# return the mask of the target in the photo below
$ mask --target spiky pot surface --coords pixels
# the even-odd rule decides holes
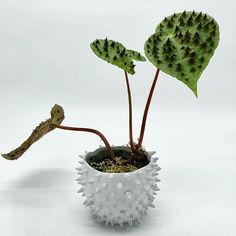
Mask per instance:
[[[155,152],[145,152],[146,155],[149,162],[146,166],[131,172],[119,173],[107,173],[98,171],[89,165],[89,160],[93,157],[101,158],[101,153],[104,153],[105,147],[96,149],[94,152],[89,152],[83,155],[80,155],[80,165],[77,169],[79,177],[76,181],[82,186],[78,192],[82,194],[86,199],[84,205],[90,208],[92,213],[96,216],[99,222],[103,222],[107,225],[109,224],[113,225],[118,224],[121,226],[128,223],[130,226],[134,223],[139,223],[144,215],[146,215],[149,207],[156,207],[152,204],[159,189],[157,184],[160,180],[156,177],[160,168],[157,163],[158,158],[154,156]],[[130,151],[129,147],[123,146],[112,147],[114,151],[117,150]]]

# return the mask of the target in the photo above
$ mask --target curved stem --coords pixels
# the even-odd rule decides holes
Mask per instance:
[[[55,127],[61,129],[73,131],[79,131],[93,133],[97,135],[101,138],[105,145],[109,154],[113,160],[115,157],[115,156],[111,147],[108,141],[102,133],[97,130],[89,128],[72,127],[67,126],[63,126],[56,124],[51,124]]]
[[[133,141],[133,135],[132,120],[132,101],[130,87],[129,82],[128,75],[126,71],[123,72],[125,72],[125,76],[127,89],[128,96],[129,112],[129,136],[131,149],[134,151],[135,149]]]
[[[154,78],[149,94],[146,104],[145,109],[143,115],[142,123],[140,133],[138,144],[137,143],[136,148],[140,148],[142,145],[145,129],[147,116],[148,114],[148,112],[150,105],[152,97],[155,87],[160,70],[159,68],[158,68],[154,77]]]

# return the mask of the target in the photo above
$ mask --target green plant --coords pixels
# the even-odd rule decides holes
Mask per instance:
[[[185,11],[180,13],[174,14],[164,18],[157,26],[155,32],[146,40],[144,48],[145,54],[149,61],[157,68],[144,111],[143,116],[138,143],[135,143],[133,139],[132,116],[132,101],[128,73],[132,75],[135,73],[135,66],[134,61],[139,61],[143,62],[147,60],[141,53],[128,49],[120,43],[113,40],[103,39],[97,39],[90,44],[91,48],[97,56],[111,64],[115,65],[124,70],[128,96],[129,114],[129,143],[133,157],[132,161],[134,162],[142,157],[142,146],[148,112],[155,87],[160,70],[174,77],[188,86],[197,98],[197,81],[208,64],[210,59],[213,55],[219,41],[219,27],[215,20],[209,15],[192,11]],[[94,129],[63,126],[61,124],[64,118],[64,112],[62,106],[55,105],[51,112],[51,118],[42,123],[36,128],[28,139],[18,148],[7,154],[1,154],[5,158],[11,160],[17,159],[36,141],[49,132],[56,128],[67,130],[89,132],[98,135],[103,141],[111,158],[114,159],[116,158],[109,143],[103,134]]]

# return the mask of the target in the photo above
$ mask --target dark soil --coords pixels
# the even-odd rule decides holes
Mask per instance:
[[[102,172],[114,173],[118,173],[129,172],[136,170],[145,166],[149,163],[149,161],[144,151],[140,150],[139,152],[135,152],[135,153],[131,151],[119,150],[113,149],[114,153],[116,157],[114,160],[109,157],[105,149],[100,152],[95,156],[91,156],[87,161],[90,165],[91,166],[95,169]]]

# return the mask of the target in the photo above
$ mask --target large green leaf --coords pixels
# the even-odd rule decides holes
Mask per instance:
[[[197,97],[197,82],[202,72],[208,64],[210,59],[213,55],[219,41],[219,27],[215,20],[210,16],[206,14],[193,12],[188,12],[184,11],[184,12],[171,15],[172,16],[167,17],[158,24],[155,34],[151,35],[145,44],[145,53],[148,59],[157,67],[164,72],[176,78],[186,84],[194,93]]]
[[[98,39],[94,41],[90,44],[90,46],[94,53],[100,58],[112,64],[117,66],[122,69],[126,71],[130,74],[134,74],[135,73],[133,60],[140,61],[145,61],[146,59],[139,53],[133,50],[126,49],[122,44],[113,40],[108,40],[107,38],[105,39]]]

